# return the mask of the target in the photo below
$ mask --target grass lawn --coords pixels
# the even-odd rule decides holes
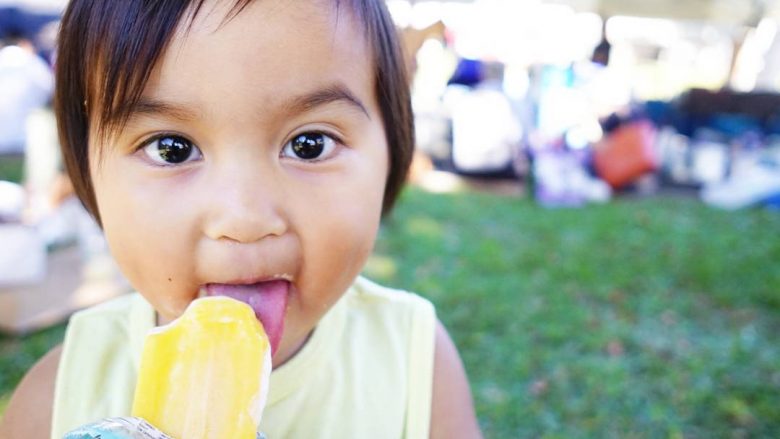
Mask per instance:
[[[17,155],[0,155],[0,180],[9,181],[19,183],[23,180],[24,172],[24,157]]]
[[[376,252],[365,272],[382,283],[419,292],[435,302],[439,315],[458,344],[469,373],[481,425],[488,438],[633,438],[780,438],[780,344],[775,334],[780,332],[780,213],[757,210],[729,213],[709,209],[695,200],[678,198],[620,199],[608,205],[574,210],[544,210],[525,200],[480,194],[432,195],[411,188],[381,232]],[[21,339],[0,337],[0,407],[28,366],[62,336],[62,326]]]

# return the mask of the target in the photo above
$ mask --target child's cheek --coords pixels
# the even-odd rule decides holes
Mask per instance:
[[[175,317],[185,308],[196,288],[191,284],[193,255],[188,222],[185,215],[179,215],[189,207],[170,202],[167,196],[153,189],[154,184],[138,182],[131,172],[120,172],[120,168],[108,158],[103,163],[103,168],[95,174],[95,191],[104,231],[111,251],[121,270],[133,287],[144,295],[161,313]]]

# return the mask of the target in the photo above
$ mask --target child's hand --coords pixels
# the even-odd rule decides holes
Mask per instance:
[[[143,419],[134,417],[121,417],[119,418],[110,418],[91,424],[83,426],[66,434],[63,439],[174,439],[154,427]],[[262,433],[257,432],[257,439],[266,439]]]

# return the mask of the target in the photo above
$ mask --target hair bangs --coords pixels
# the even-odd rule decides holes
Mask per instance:
[[[88,66],[85,93],[89,120],[95,124],[99,140],[104,141],[112,134],[122,129],[139,100],[156,64],[170,41],[181,25],[182,19],[187,19],[185,33],[202,9],[205,0],[196,0],[124,1],[108,2],[107,10],[100,11],[102,17],[97,22],[99,27],[85,46],[96,49],[87,51],[85,59]],[[252,0],[236,0],[225,19],[227,21],[239,14]]]

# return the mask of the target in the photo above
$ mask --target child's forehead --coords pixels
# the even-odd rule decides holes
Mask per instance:
[[[251,0],[238,9],[230,2],[215,0],[206,0],[202,7],[189,10],[186,15],[179,23],[170,45],[174,52],[178,48],[188,44],[202,47],[222,44],[225,50],[230,50],[234,47],[244,49],[255,47],[259,49],[264,46],[256,38],[273,39],[278,46],[289,46],[327,42],[363,49],[367,48],[367,41],[360,21],[355,19],[355,14],[338,0],[321,0],[301,1],[279,0]],[[289,47],[292,51],[298,47]]]
[[[235,21],[249,22],[251,27],[260,27],[293,26],[299,28],[314,26],[330,25],[332,32],[357,31],[358,27],[351,7],[347,7],[344,0],[238,0],[231,1],[218,0],[205,0],[200,3],[193,3],[185,13],[178,25],[175,37],[181,39],[192,33],[206,35],[218,32]]]
[[[373,90],[373,64],[368,44],[357,21],[331,0],[306,1],[258,0],[248,4],[240,13],[230,16],[231,10],[226,2],[208,1],[189,26],[182,23],[159,60],[148,84],[151,88],[162,85],[174,90],[173,95],[191,90],[181,84],[189,79],[192,83],[210,74],[217,79],[232,78],[234,87],[244,89],[265,88],[275,93],[269,94],[268,99],[285,92],[298,94],[311,83],[332,84],[345,81],[350,87],[358,87],[362,84]]]

